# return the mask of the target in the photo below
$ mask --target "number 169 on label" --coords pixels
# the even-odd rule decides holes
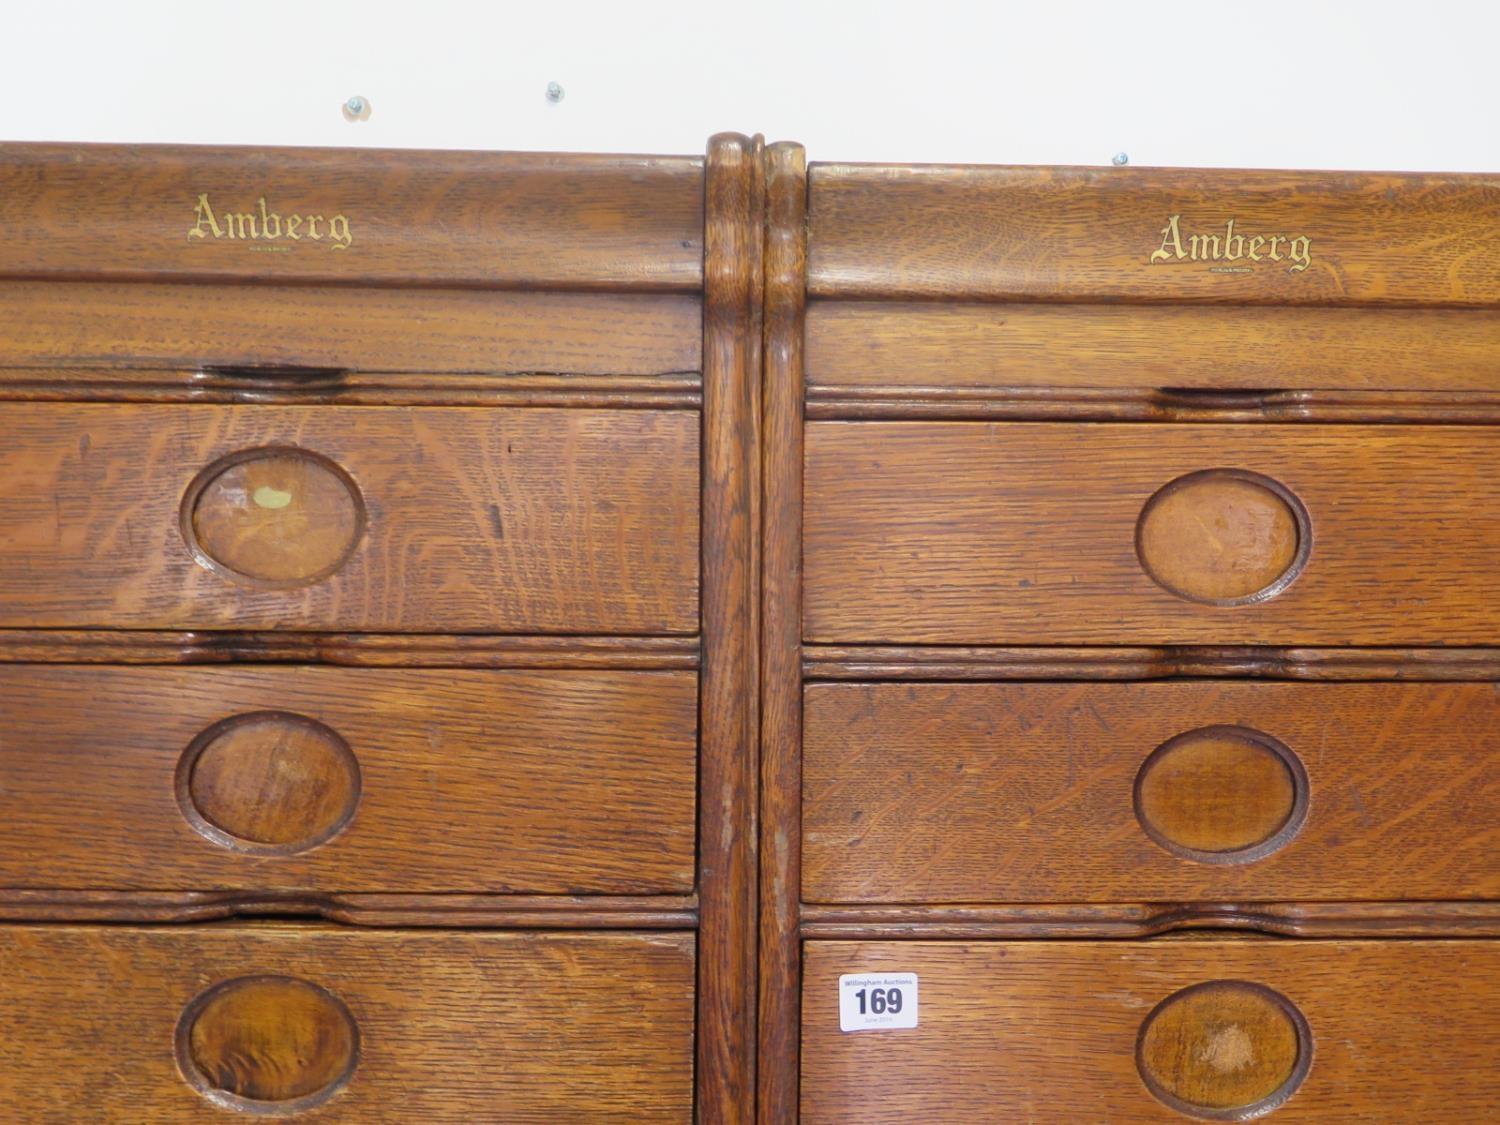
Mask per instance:
[[[913,973],[893,974],[846,974],[839,977],[840,1026],[842,1031],[912,1029],[918,1026],[918,977]]]

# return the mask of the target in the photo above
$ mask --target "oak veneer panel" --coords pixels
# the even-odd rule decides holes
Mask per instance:
[[[339,371],[538,372],[621,375],[698,371],[701,360],[701,312],[696,296],[377,288],[359,290],[330,286],[141,284],[68,281],[2,281],[0,293],[0,366],[183,367],[196,369],[286,367]]]
[[[1464,1124],[1489,1119],[1500,1102],[1500,1042],[1495,1035],[1494,1010],[1500,991],[1500,943],[1465,941],[1283,941],[1207,939],[1108,943],[811,942],[804,948],[802,1120],[809,1125],[827,1122],[1180,1122],[1188,1119],[1154,1099],[1136,1069],[1137,1034],[1154,1007],[1180,989],[1215,980],[1246,981],[1272,988],[1294,1004],[1306,1020],[1312,1041],[1311,1072],[1271,1120],[1337,1122],[1419,1121]],[[911,1030],[842,1033],[839,1029],[837,977],[842,973],[915,972],[919,976],[920,1026]],[[1218,1053],[1230,1072],[1246,1061],[1244,1051]],[[1230,1046],[1244,1045],[1236,1025],[1227,1025]]]
[[[687,893],[694,887],[697,679],[691,672],[338,669],[326,667],[126,668],[18,665],[0,671],[0,886],[12,888],[350,892]],[[327,842],[302,848],[339,810],[309,806],[312,786],[343,796],[347,774],[320,741],[309,744],[286,715],[318,724],[326,741],[342,740],[355,764],[353,813]],[[198,759],[197,779],[185,801],[174,792],[180,761],[199,735],[229,718],[270,712],[269,720]],[[187,819],[195,808],[233,837],[225,840]],[[294,849],[270,855],[244,841],[290,841]]]
[[[12,627],[281,628],[497,632],[689,633],[697,630],[699,418],[692,412],[436,408],[103,405],[7,404],[7,440],[0,454],[0,625]],[[365,504],[366,523],[347,559],[327,577],[290,588],[261,589],[195,561],[180,524],[184,495],[199,473],[228,455],[267,447],[304,449],[346,473]],[[242,528],[265,549],[296,553],[303,535],[322,534],[331,515],[309,511],[305,531],[278,533],[271,509],[250,496],[232,514],[262,521]],[[296,515],[299,499],[267,477],[264,500]],[[278,573],[298,573],[295,558]]]
[[[174,1058],[174,1033],[181,1013],[200,993],[221,982],[249,976],[289,976],[326,990],[344,1004],[358,1033],[358,1059],[348,1083],[328,1101],[295,1118],[324,1121],[689,1121],[692,1109],[694,943],[691,934],[585,935],[374,931],[287,926],[232,926],[179,928],[10,927],[0,930],[0,1101],[11,1118],[30,1121],[193,1122],[229,1118],[186,1082]]]
[[[1493,684],[1334,684],[1177,682],[1146,684],[815,684],[805,689],[803,895],[812,902],[905,903],[1495,899],[1500,893],[1500,695]],[[1305,770],[1306,816],[1289,839],[1264,857],[1229,863],[1184,857],[1153,840],[1137,817],[1134,788],[1143,766],[1157,748],[1186,733],[1219,726],[1246,727],[1280,742]],[[1182,773],[1160,772],[1145,812],[1171,820],[1177,843],[1212,839],[1215,852],[1269,838],[1289,815],[1292,779],[1270,756],[1236,755],[1218,763],[1191,760],[1179,747]]]
[[[405,285],[453,283],[489,286],[698,290],[702,283],[703,162],[696,158],[381,150],[46,144],[0,145],[0,277],[51,276],[326,281]],[[329,234],[334,216],[344,217],[350,238],[342,247]],[[289,236],[292,215],[323,217],[323,225],[298,224],[296,240]],[[215,224],[199,226],[198,201],[207,194]]]
[[[818,642],[944,644],[1122,644],[1449,645],[1497,643],[1499,523],[1475,516],[1500,505],[1500,445],[1489,427],[1429,427],[825,422],[808,424],[806,445],[805,636]],[[1136,554],[1137,522],[1147,502],[1169,482],[1208,469],[1261,475],[1285,488],[1305,507],[1310,527],[1308,558],[1290,584],[1255,604],[1207,605],[1169,592],[1150,578]],[[1223,548],[1255,548],[1254,524],[1238,524]],[[1215,538],[1201,529],[1194,550],[1214,546]]]
[[[815,164],[810,167],[809,293],[814,297],[1252,302],[1284,304],[1429,304],[1478,307],[1500,305],[1500,185],[1490,176],[1132,169],[918,166]],[[1172,259],[1152,262],[1173,214],[1186,255],[1191,235],[1217,236],[1233,260]],[[1287,242],[1300,236],[1311,240],[1307,267],[1297,270]],[[1256,247],[1260,261],[1250,260],[1248,239],[1281,236],[1277,247]],[[1248,244],[1226,246],[1237,235]]]
[[[900,388],[940,388],[950,393],[990,388],[1207,389],[1229,391],[1283,391],[1304,389],[1492,391],[1495,383],[1495,357],[1500,348],[1500,315],[1487,310],[1134,306],[1080,304],[820,301],[809,305],[806,335],[806,375],[813,398],[845,388],[893,393]]]

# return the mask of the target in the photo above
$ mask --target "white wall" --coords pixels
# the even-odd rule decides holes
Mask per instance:
[[[195,0],[3,0],[0,139],[34,139],[698,152],[711,132],[736,129],[803,141],[815,159],[1103,164],[1123,149],[1135,164],[1500,171],[1499,0],[1315,0],[962,3],[949,0],[751,0],[733,5],[675,0],[534,0],[528,3],[362,0]],[[371,119],[350,125],[340,107],[354,93],[371,99]],[[561,104],[544,99],[549,80],[566,88]]]

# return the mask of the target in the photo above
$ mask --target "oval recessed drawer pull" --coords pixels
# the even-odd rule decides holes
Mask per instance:
[[[334,837],[349,823],[359,802],[362,778],[358,761],[343,738],[327,726],[308,717],[287,712],[265,711],[236,715],[212,725],[191,741],[178,763],[175,785],[179,804],[189,823],[204,837],[230,850],[267,855],[286,855],[308,850]]]
[[[180,1070],[189,1083],[209,1101],[224,1108],[266,1115],[290,1115],[326,1102],[347,1084],[359,1061],[359,1036],[356,1022],[344,1003],[329,991],[311,982],[288,976],[248,976],[221,982],[202,993],[186,1007],[177,1025],[176,1052]]]
[[[1141,567],[1159,586],[1184,599],[1212,605],[1241,605],[1263,601],[1282,592],[1296,577],[1307,560],[1311,544],[1310,522],[1303,504],[1281,484],[1258,474],[1228,468],[1191,473],[1168,483],[1147,501],[1137,521],[1136,548]]]
[[[1155,842],[1176,856],[1201,862],[1226,864],[1254,862],[1280,849],[1295,836],[1305,819],[1309,800],[1307,773],[1297,755],[1281,742],[1262,732],[1239,726],[1209,726],[1181,734],[1165,742],[1148,756],[1137,774],[1134,789],[1135,814],[1142,828]]]
[[[218,460],[196,476],[183,498],[180,516],[181,531],[196,559],[207,568],[241,583],[270,588],[290,588],[309,585],[332,575],[346,563],[360,541],[367,519],[360,490],[346,471],[321,455],[294,446],[243,450]]]
[[[1244,1121],[1267,1114],[1285,1104],[1309,1072],[1312,1056],[1312,1035],[1305,1017],[1285,996],[1263,985],[1240,980],[1218,980],[1191,986],[1168,996],[1143,1020],[1137,1042],[1137,1070],[1151,1093],[1170,1108],[1191,1116],[1219,1120]]]

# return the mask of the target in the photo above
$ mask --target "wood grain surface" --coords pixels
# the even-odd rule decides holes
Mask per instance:
[[[805,153],[800,145],[779,142],[766,149],[767,207],[762,448],[764,541],[761,596],[760,837],[759,895],[758,1121],[769,1125],[796,1117],[798,1052],[801,763],[802,758],[801,625],[803,334],[805,324],[806,198]]]
[[[965,388],[910,386],[864,388],[838,386],[810,392],[805,415],[811,420],[902,420],[909,419],[1113,422],[1372,424],[1494,424],[1500,420],[1500,393],[1489,391],[1413,391],[1329,390],[1225,392],[1175,388],[1007,387]],[[8,395],[5,376],[0,373],[0,395]],[[652,400],[641,405],[670,405]]]
[[[0,920],[28,922],[186,923],[239,918],[320,919],[354,926],[489,929],[501,928],[558,930],[691,930],[697,926],[696,895],[603,896],[436,893],[335,893],[321,892],[44,890],[34,891],[12,889],[0,891]],[[1491,919],[1491,930],[1500,934],[1500,920]]]
[[[805,691],[803,895],[811,901],[889,903],[1500,899],[1500,695],[1492,684],[1331,684],[1174,682],[1155,684],[814,684]],[[1221,726],[1247,727],[1282,743],[1307,771],[1307,819],[1293,837],[1263,859],[1227,864],[1186,859],[1153,841],[1137,816],[1134,787],[1144,764],[1158,747],[1189,732]],[[1171,818],[1179,839],[1204,847],[1193,835],[1191,812],[1227,831],[1238,810],[1247,813],[1286,777],[1251,769],[1215,778],[1181,778],[1198,810],[1148,805],[1145,812]],[[1225,802],[1216,819],[1203,804]]]
[[[234,1112],[354,1121],[751,1121],[754,1103],[760,302],[763,195],[760,140],[722,135],[709,158],[50,145],[0,145],[0,391],[8,451],[0,459],[0,676],[0,918],[53,925],[0,934],[0,1118],[45,1121],[206,1120]],[[427,930],[342,931],[313,924],[74,929],[65,920],[205,922],[250,914]]]
[[[178,760],[176,783],[178,807],[201,836],[229,850],[268,856],[305,852],[343,832],[361,804],[363,775],[358,758],[338,731],[304,714],[282,710],[238,712],[209,726],[191,741]]]
[[[1295,938],[1355,938],[1452,937],[1500,938],[1500,901],[1463,901],[1222,902],[1190,901],[1084,903],[1044,902],[991,905],[962,904],[850,905],[803,904],[801,932],[805,939],[902,940],[1140,938],[1162,936],[1190,937],[1204,930],[1238,931]]]
[[[754,1120],[758,929],[757,896],[761,493],[760,460],[761,311],[765,200],[762,138],[722,132],[709,139],[706,170],[702,507],[703,529],[702,664],[700,683],[699,965],[696,1115],[702,1125],[736,1125]]]
[[[179,928],[10,927],[0,930],[0,1102],[14,1121],[195,1122],[229,1117],[184,1079],[173,1051],[178,1020],[192,1001],[210,987],[249,976],[292,978],[324,990],[346,1007],[358,1034],[356,1066],[341,1090],[297,1119],[349,1122],[507,1122],[690,1121],[692,1112],[693,940],[691,934],[605,935],[411,933],[278,925]]]
[[[1296,1008],[1272,990],[1241,981],[1215,981],[1183,989],[1163,1001],[1144,1021],[1137,1048],[1139,1074],[1159,1100],[1187,1115],[1212,1119],[1241,1120],[1280,1108],[1304,1078],[1312,1057],[1311,1040]]]
[[[703,163],[695,158],[382,150],[44,144],[0,145],[0,276],[139,279],[294,280],[409,285],[452,283],[485,286],[697,290],[702,279]],[[332,219],[343,215],[350,238],[342,247],[331,235]],[[215,217],[211,226],[197,208],[204,194]],[[292,238],[292,216],[304,218]]]
[[[1140,766],[1136,776],[1134,800],[1136,818],[1142,829],[1170,853],[1201,863],[1247,863],[1260,860],[1287,846],[1303,829],[1310,786],[1300,756],[1259,729],[1236,724],[1191,728],[1163,742]]]
[[[230,979],[200,995],[178,1026],[178,1060],[184,1076],[214,1104],[241,1112],[296,1112],[322,1103],[343,1088],[358,1062],[358,1028],[353,1016],[337,997],[309,982],[287,976],[255,976]]]
[[[809,292],[815,297],[1165,301],[1294,304],[1369,304],[1495,307],[1500,300],[1500,186],[1489,176],[1110,168],[1047,168],[813,164],[810,169]],[[1152,261],[1174,214],[1179,217],[1176,234],[1186,257]],[[1193,236],[1218,239],[1218,258],[1190,260]],[[1308,253],[1295,260],[1287,243],[1299,237],[1309,240]],[[1250,245],[1256,237],[1282,239],[1278,244]]]
[[[1500,1048],[1494,1036],[1493,1000],[1500,985],[1500,944],[1468,941],[1288,942],[1205,937],[1201,940],[1111,943],[811,942],[804,957],[802,1122],[810,1125],[826,1122],[1172,1122],[1186,1119],[1153,1097],[1136,1067],[1137,1038],[1151,1010],[1181,989],[1222,979],[1272,988],[1305,1016],[1311,1040],[1311,1071],[1272,1121],[1471,1123],[1488,1119],[1500,1099]],[[919,1025],[916,1029],[843,1033],[839,1031],[838,975],[913,971],[919,976]],[[1260,1049],[1285,1051],[1285,1038],[1265,1036],[1227,1009],[1219,1028],[1208,1028],[1206,1064],[1227,1079],[1214,1087],[1227,1093]]]
[[[307,892],[685,893],[694,889],[696,742],[696,677],[690,672],[419,670],[268,666],[194,669],[8,666],[0,676],[0,887]],[[258,763],[264,740],[217,746],[244,769],[261,770],[259,785],[231,775],[234,763],[203,759],[192,792],[174,794],[182,755],[200,734],[225,719],[269,712],[309,719],[344,742],[357,765],[357,800],[348,824],[324,844],[291,854],[269,854],[210,839],[191,824],[180,801],[237,836],[274,842],[275,825],[294,815],[323,770],[289,737],[274,741],[276,760]],[[298,780],[287,789],[276,782],[279,770]]]
[[[84,368],[0,367],[0,401],[298,405],[546,407],[645,409],[696,409],[701,405],[700,378],[696,372],[670,372],[649,376],[405,371],[364,373],[301,367],[198,367]]]
[[[0,455],[0,624],[8,627],[323,628],[406,632],[696,632],[698,418],[690,412],[216,406],[13,404],[4,407],[9,439]],[[361,494],[369,522],[347,562],[328,577],[294,589],[260,589],[199,565],[183,536],[179,507],[193,478],[220,459],[241,451],[285,446],[314,452],[348,474]]]
[[[300,448],[282,446],[235,453],[202,471],[190,485],[181,506],[181,528],[188,543],[200,562],[234,580],[262,587],[304,587],[330,576],[344,567],[363,536],[368,516],[358,485],[335,462]]]
[[[181,367],[196,373],[199,379],[238,374],[243,381],[281,373],[283,382],[324,383],[361,372],[519,373],[537,372],[623,376],[698,371],[701,357],[700,301],[693,295],[378,288],[358,289],[327,285],[308,286],[38,281],[0,281],[0,367],[87,368],[98,378],[122,378],[121,370]],[[73,377],[54,370],[48,378],[62,383]]]
[[[1493,609],[1500,592],[1491,560],[1500,549],[1500,529],[1475,515],[1500,502],[1500,447],[1483,427],[1192,426],[820,422],[806,427],[805,637],[817,642],[945,644],[1485,645],[1500,640]],[[1305,507],[1310,526],[1309,558],[1291,584],[1253,604],[1211,606],[1176,596],[1151,579],[1137,554],[1137,522],[1150,497],[1174,480],[1205,469],[1257,473],[1284,487]]]
[[[698,639],[690,636],[630,637],[611,636],[347,634],[275,631],[190,632],[97,630],[6,630],[0,633],[0,663],[127,664],[315,663],[351,667],[518,668],[580,669],[691,670],[699,666]]]
[[[824,301],[811,302],[807,313],[806,362],[810,394],[822,399],[840,391],[917,388],[930,392],[1022,388],[1135,388],[1262,392],[1306,389],[1494,391],[1493,355],[1500,342],[1500,316],[1489,310],[1223,306],[1216,307],[1022,303]]]
[[[1213,469],[1185,475],[1158,490],[1143,508],[1137,523],[1137,556],[1139,564],[1161,587],[1186,600],[1224,606],[1259,602],[1278,593],[1303,564],[1310,545],[1310,527],[1297,499],[1275,481],[1260,475],[1236,470]]]
[[[1249,646],[1063,647],[812,645],[804,647],[804,673],[810,680],[1145,680],[1185,677],[1220,679],[1334,681],[1479,681],[1500,679],[1500,652],[1492,648],[1316,648]],[[47,652],[33,638],[25,651]]]

